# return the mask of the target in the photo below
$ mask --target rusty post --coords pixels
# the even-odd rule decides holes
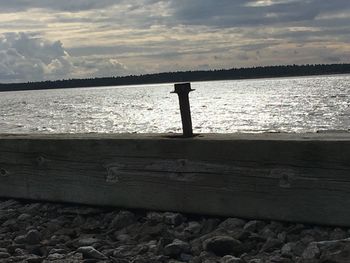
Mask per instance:
[[[175,90],[171,93],[175,93],[178,95],[179,99],[180,109],[182,122],[183,132],[183,137],[193,137],[192,123],[191,118],[190,106],[189,99],[189,92],[193,91],[195,89],[191,89],[191,84],[189,83],[179,83],[174,85]]]

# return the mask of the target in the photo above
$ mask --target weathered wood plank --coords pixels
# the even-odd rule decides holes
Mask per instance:
[[[176,211],[217,215],[293,221],[346,226],[350,226],[350,134],[314,134],[206,135],[189,139],[171,138],[160,135],[37,135],[0,136],[0,196],[5,197],[82,203],[89,204]]]

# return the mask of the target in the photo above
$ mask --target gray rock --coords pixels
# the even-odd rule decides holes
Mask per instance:
[[[347,238],[348,236],[347,232],[339,228],[335,228],[329,235],[329,239],[332,240],[339,240]]]
[[[279,256],[280,255],[273,255],[267,259],[268,260],[264,262],[279,263],[294,263],[296,262],[291,260],[291,259]]]
[[[246,221],[241,219],[235,218],[228,218],[220,224],[219,225],[218,227],[221,228],[228,230],[234,230],[234,229],[243,227],[246,223]]]
[[[43,260],[43,258],[39,256],[35,255],[28,255],[30,256],[26,256],[26,261],[23,262],[32,263],[41,263]]]
[[[281,254],[284,256],[301,256],[306,247],[307,246],[303,243],[299,241],[297,242],[289,242],[282,246],[281,250]]]
[[[88,237],[84,238],[80,238],[77,243],[78,245],[78,246],[82,247],[86,246],[90,246],[94,244],[99,242],[100,240],[96,238]]]
[[[30,244],[31,245],[39,244],[41,240],[41,236],[39,232],[40,231],[38,231],[34,229],[33,230],[29,230],[27,234],[26,235],[25,240],[26,238],[26,243]]]
[[[241,263],[245,262],[241,259],[230,255],[228,255],[224,256],[222,259],[221,257],[220,263]]]
[[[210,251],[219,256],[224,256],[230,254],[236,254],[241,252],[240,249],[241,242],[229,236],[215,236],[213,237],[208,239],[204,241],[203,246],[206,251]]]
[[[302,254],[302,258],[305,260],[309,260],[318,259],[320,255],[320,250],[315,242],[309,244]]]
[[[115,236],[116,240],[123,242],[127,242],[126,241],[130,240],[130,235],[126,234],[117,234],[116,238]]]
[[[187,227],[185,227],[184,231],[192,234],[199,234],[202,228],[201,224],[195,221],[190,221],[192,222],[189,222]]]
[[[57,254],[55,253],[60,254],[67,254],[67,250],[66,249],[62,249],[52,248],[49,252],[49,254]]]
[[[176,239],[171,243],[169,244],[164,247],[164,255],[171,256],[177,256],[181,254],[182,253],[186,253],[190,251],[190,245],[186,242]]]
[[[65,258],[66,256],[64,254],[56,253],[52,253],[54,254],[49,254],[47,258],[47,260],[52,260],[50,261],[55,260],[60,260]]]
[[[14,239],[14,241],[15,243],[20,244],[25,244],[26,242],[26,236],[24,235],[20,235],[18,236]]]
[[[31,215],[24,213],[20,215],[19,215],[17,219],[17,220],[22,221],[23,221],[27,220],[31,218]]]
[[[153,212],[148,212],[146,216],[149,221],[153,223],[159,223],[163,222],[164,218],[164,217],[163,213]]]
[[[323,262],[342,263],[346,263],[350,262],[350,239],[340,239],[342,240],[326,241],[314,242],[310,243],[303,253],[300,263],[310,263]]]
[[[76,251],[83,254],[83,257],[87,259],[99,259],[103,260],[108,258],[102,253],[95,249],[94,247],[90,246],[85,246],[83,247],[79,247]]]
[[[128,211],[120,211],[112,221],[111,224],[111,226],[117,230],[128,226],[134,223],[135,223],[136,219],[134,214]]]
[[[0,259],[2,259],[9,258],[11,255],[9,253],[5,252],[0,252]]]
[[[192,260],[193,258],[193,256],[189,254],[185,253],[181,253],[180,256],[181,261],[188,262]]]
[[[269,238],[264,244],[261,249],[260,251],[263,252],[271,252],[277,249],[282,248],[280,247],[284,244],[279,240],[274,238]]]
[[[254,220],[250,221],[244,225],[243,229],[250,232],[256,232],[263,228],[266,225],[265,222],[257,220]]]
[[[185,219],[182,215],[178,213],[173,213],[167,212],[165,213],[164,214],[164,222],[167,224],[171,225],[175,225],[175,226],[179,225],[185,221]]]

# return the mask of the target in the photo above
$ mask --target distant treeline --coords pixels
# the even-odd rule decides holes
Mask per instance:
[[[64,88],[87,87],[110,86],[143,84],[166,83],[170,83],[190,81],[230,80],[239,79],[259,78],[282,77],[316,75],[337,74],[341,74],[350,73],[350,64],[320,64],[316,65],[298,65],[276,66],[270,66],[246,68],[239,68],[215,70],[191,71],[171,72],[151,74],[141,75],[134,75],[119,77],[93,78],[89,79],[74,79],[38,82],[18,83],[12,83],[0,84],[0,91],[32,90],[37,89],[51,89]]]

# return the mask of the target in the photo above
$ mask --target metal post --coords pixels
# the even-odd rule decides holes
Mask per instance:
[[[179,99],[180,109],[182,122],[183,132],[183,137],[193,137],[192,123],[191,118],[190,106],[189,99],[189,92],[193,91],[195,89],[191,89],[191,84],[189,83],[180,83],[174,85],[175,89],[172,93],[176,93],[178,95]]]

